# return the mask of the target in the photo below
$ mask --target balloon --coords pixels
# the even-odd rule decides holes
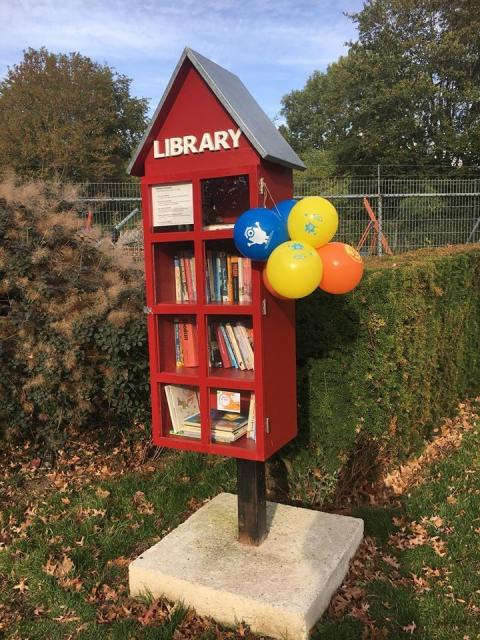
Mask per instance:
[[[289,299],[281,295],[274,290],[269,281],[267,276],[266,267],[267,269],[266,264],[262,272],[262,276],[265,287],[272,295],[280,299],[287,300],[285,299]]]
[[[310,196],[302,199],[293,207],[288,218],[288,231],[292,240],[297,240],[308,244],[316,248],[327,244],[333,237],[337,231],[338,223],[338,215],[335,208],[329,201],[324,198],[316,196]]]
[[[318,287],[323,271],[322,262],[317,252],[310,245],[296,241],[289,241],[278,246],[272,253],[267,261],[266,272],[269,283],[276,293],[290,299],[306,297]]]
[[[358,284],[362,278],[364,267],[362,259],[359,253],[352,246],[338,242],[333,242],[316,249],[323,263],[323,275],[319,285],[320,289],[333,294],[341,294],[346,293],[354,289]]]
[[[276,213],[280,215],[287,223],[288,217],[292,208],[298,201],[294,199],[288,199],[280,202],[275,205],[272,210]]]
[[[234,229],[234,241],[237,248],[243,255],[253,260],[258,260],[262,261],[266,260],[275,248],[282,243],[288,240],[288,234],[285,222],[271,210],[263,208],[254,208],[245,212],[237,219]]]

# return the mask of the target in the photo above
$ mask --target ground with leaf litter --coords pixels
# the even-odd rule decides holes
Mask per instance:
[[[33,446],[3,451],[0,462],[2,466],[0,516],[0,639],[70,639],[207,640],[235,638],[259,639],[244,624],[229,630],[178,605],[162,600],[142,602],[128,598],[127,573],[129,562],[185,519],[206,500],[223,490],[234,491],[234,469],[230,460],[152,450],[140,441],[109,448],[84,439],[71,441],[54,462],[42,459]],[[312,632],[312,639],[341,640],[412,637],[427,640],[478,640],[480,636],[480,464],[480,424],[477,403],[460,404],[457,418],[444,421],[421,455],[386,473],[362,497],[362,507],[356,498],[336,509],[365,519],[365,539],[353,561],[347,579],[335,595],[325,616]]]

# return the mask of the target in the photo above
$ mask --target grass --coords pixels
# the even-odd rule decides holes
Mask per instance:
[[[232,462],[190,454],[168,453],[154,470],[112,472],[110,467],[99,468],[95,459],[79,482],[76,468],[65,455],[59,470],[48,474],[26,462],[6,475],[2,488],[6,497],[0,507],[0,526],[5,548],[0,547],[0,637],[11,639],[110,639],[165,640],[187,638],[210,640],[221,638],[257,638],[241,625],[231,630],[201,618],[185,608],[162,601],[134,601],[127,596],[127,562],[179,524],[205,500],[224,490],[234,490],[234,467]],[[314,640],[356,640],[362,638],[416,638],[424,640],[475,640],[480,638],[480,467],[480,428],[478,424],[464,435],[460,446],[429,467],[421,484],[399,499],[383,506],[365,506],[352,512],[365,520],[366,538],[347,579],[313,633]]]

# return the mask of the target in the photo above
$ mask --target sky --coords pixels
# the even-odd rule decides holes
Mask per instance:
[[[131,94],[150,99],[150,113],[154,111],[185,46],[188,46],[237,74],[269,116],[275,119],[280,113],[282,96],[294,89],[301,89],[314,70],[323,70],[346,51],[345,42],[355,38],[355,25],[343,14],[360,10],[364,0],[145,0],[112,0],[108,2],[96,0],[0,0],[0,78],[4,77],[8,68],[21,61],[24,49],[45,47],[55,53],[76,51],[116,70],[132,79]]]

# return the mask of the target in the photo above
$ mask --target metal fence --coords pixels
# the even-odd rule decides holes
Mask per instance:
[[[332,201],[339,212],[340,224],[336,239],[357,246],[365,235],[361,253],[383,254],[389,248],[394,254],[425,247],[434,247],[471,242],[480,242],[480,178],[445,178],[379,177],[334,178],[304,181],[297,180],[295,184],[295,197],[300,198],[309,195],[321,195]],[[112,239],[136,255],[141,255],[143,249],[140,219],[141,202],[139,184],[131,182],[81,185],[79,200],[86,216],[88,211],[93,212],[93,223],[101,226],[104,231],[112,235]],[[375,224],[367,211],[369,206],[375,218]]]

